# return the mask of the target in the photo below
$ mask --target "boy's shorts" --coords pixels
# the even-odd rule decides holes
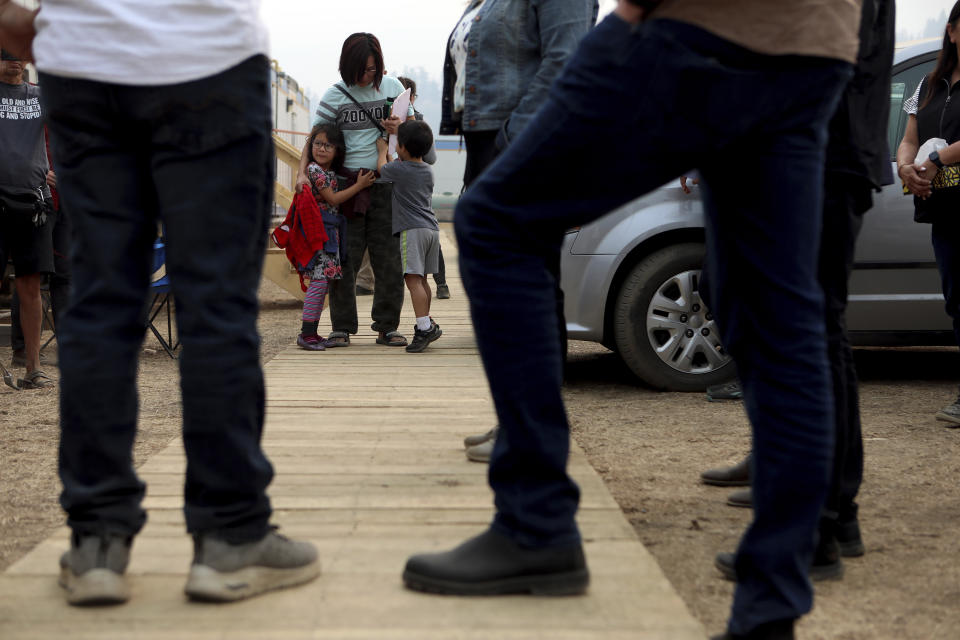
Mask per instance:
[[[415,228],[400,232],[401,255],[403,274],[409,274],[424,275],[437,273],[439,269],[439,253],[440,249],[439,236],[439,231],[428,228]]]
[[[37,228],[28,217],[2,211],[0,215],[0,276],[1,279],[8,258],[13,260],[15,272],[20,275],[31,275],[37,273],[54,273],[54,258],[52,236],[52,228],[55,221],[51,219],[54,214],[49,215],[47,223]]]

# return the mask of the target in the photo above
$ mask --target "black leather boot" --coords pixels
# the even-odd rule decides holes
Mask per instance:
[[[701,473],[701,481],[705,484],[716,486],[749,486],[751,481],[750,472],[750,466],[752,454],[748,454],[742,461],[737,464],[730,467],[711,469]]]
[[[452,550],[441,553],[415,555],[408,559],[403,575],[404,584],[410,589],[444,594],[469,595],[534,594],[539,595],[576,595],[585,592],[590,580],[581,544],[544,548],[525,548],[499,532],[489,529],[485,533],[466,541]]]

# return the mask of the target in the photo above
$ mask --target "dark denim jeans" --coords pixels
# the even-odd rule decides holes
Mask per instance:
[[[729,630],[741,634],[766,621],[799,617],[812,607],[812,591],[807,574],[830,473],[833,449],[833,401],[826,355],[823,295],[817,281],[826,125],[852,69],[847,63],[821,59],[759,56],[686,24],[656,20],[634,28],[612,15],[585,37],[532,123],[477,180],[460,200],[455,217],[463,281],[470,298],[477,339],[501,426],[488,471],[497,509],[493,526],[524,545],[549,546],[573,542],[580,538],[574,519],[580,492],[566,471],[570,435],[560,389],[562,357],[556,319],[556,279],[553,269],[565,229],[586,223],[697,166],[704,177],[712,294],[725,345],[736,359],[744,387],[745,406],[753,426],[757,474],[754,519],[738,550],[736,564],[739,578]]]
[[[132,449],[137,426],[137,361],[145,331],[144,313],[152,264],[152,246],[160,222],[165,228],[167,262],[182,347],[180,359],[184,443],[186,452],[185,513],[188,531],[210,533],[235,542],[258,539],[266,533],[271,509],[265,490],[274,473],[260,446],[264,414],[264,386],[259,354],[257,291],[265,248],[274,172],[267,58],[258,55],[216,76],[172,86],[125,86],[43,75],[44,110],[48,116],[59,187],[74,226],[73,295],[60,327],[61,413],[60,474],[64,487],[60,501],[68,515],[68,524],[81,535],[107,532],[134,535],[146,520],[141,504],[145,488],[132,466]]]
[[[373,321],[371,328],[378,332],[390,332],[398,329],[404,294],[399,238],[392,233],[392,183],[375,183],[371,188],[371,202],[365,215],[352,218],[347,221],[347,260],[343,267],[342,279],[329,281],[329,288],[332,330],[355,334],[358,330],[358,316],[356,298],[356,278],[365,250],[368,250],[375,283],[371,314]]]

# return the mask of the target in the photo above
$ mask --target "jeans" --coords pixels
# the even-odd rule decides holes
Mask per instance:
[[[274,473],[261,448],[265,395],[259,350],[257,289],[261,274],[273,188],[274,155],[270,129],[269,64],[264,56],[256,56],[225,72],[200,80],[168,86],[126,86],[46,75],[42,79],[60,192],[74,225],[73,292],[59,332],[61,407],[60,475],[64,488],[60,498],[71,528],[80,535],[137,533],[146,519],[141,503],[145,487],[133,470],[132,451],[137,425],[137,360],[145,332],[145,310],[158,222],[163,224],[166,242],[166,266],[174,298],[182,350],[180,358],[184,443],[187,460],[184,509],[188,530],[236,542],[256,540],[266,535],[271,508],[265,490]]]
[[[356,277],[365,251],[368,251],[375,282],[371,315],[373,320],[371,327],[374,331],[387,333],[398,330],[403,301],[404,289],[399,240],[392,232],[392,183],[375,183],[371,188],[371,202],[365,215],[351,218],[347,222],[347,258],[342,267],[342,279],[329,281],[329,293],[332,330],[353,334],[358,332],[358,317],[356,301]]]
[[[497,512],[492,526],[523,545],[542,547],[573,543],[580,538],[574,519],[580,492],[566,471],[570,435],[560,389],[562,356],[556,316],[556,263],[565,229],[586,223],[697,166],[705,180],[708,251],[714,305],[724,343],[737,362],[753,432],[757,475],[754,519],[739,548],[736,564],[739,577],[729,630],[742,634],[766,621],[799,617],[812,607],[812,589],[807,577],[820,513],[826,495],[833,450],[833,402],[826,356],[823,295],[816,278],[821,215],[826,124],[851,73],[850,64],[822,59],[765,57],[742,49],[693,26],[671,21],[655,20],[634,28],[612,14],[586,36],[530,125],[463,194],[455,218],[463,281],[469,296],[478,345],[501,426],[488,469]],[[585,174],[599,162],[595,180]]]

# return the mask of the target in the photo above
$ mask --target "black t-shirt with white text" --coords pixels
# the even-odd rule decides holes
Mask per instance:
[[[39,87],[26,83],[15,85],[0,82],[0,173],[0,188],[9,187],[21,189],[43,187],[46,192],[45,178],[48,168]]]

